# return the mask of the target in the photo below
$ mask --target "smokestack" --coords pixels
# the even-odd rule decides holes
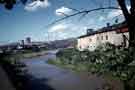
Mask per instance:
[[[119,23],[118,22],[118,17],[115,21],[115,24]]]
[[[110,23],[107,23],[107,27],[111,26],[110,25]]]
[[[93,29],[87,29],[87,35],[93,33]]]

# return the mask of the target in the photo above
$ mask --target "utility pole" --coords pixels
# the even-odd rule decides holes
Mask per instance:
[[[47,38],[48,40],[47,41],[49,42],[49,32],[47,30]]]

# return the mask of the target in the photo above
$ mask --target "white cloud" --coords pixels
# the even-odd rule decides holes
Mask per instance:
[[[48,0],[43,0],[45,1],[36,0],[38,1],[34,1],[31,3],[27,4],[24,8],[25,10],[30,11],[34,11],[40,8],[45,8],[49,6],[50,6],[50,4]]]
[[[59,35],[59,39],[65,39],[69,37],[70,36],[69,33],[61,32],[57,33],[59,34],[58,37]]]
[[[118,16],[121,14],[123,14],[121,10],[113,10],[109,12],[107,16],[108,19]],[[130,13],[130,10],[131,6],[127,5],[127,8]]]
[[[99,19],[99,21],[104,21],[105,19],[105,17],[104,16],[100,16]]]
[[[70,36],[69,33],[71,31],[68,31],[69,27],[69,24],[64,23],[60,23],[58,24],[57,24],[51,27],[48,31],[52,36],[51,39],[53,40],[58,39],[56,40],[61,39],[65,39],[69,37]]]
[[[109,19],[120,15],[121,13],[122,15],[122,11],[121,10],[117,10],[116,12],[116,10],[112,10],[112,11],[108,13],[107,18]]]
[[[49,32],[61,32],[67,29],[69,27],[65,24],[61,24],[63,23],[55,25],[50,28]]]
[[[73,24],[69,23],[66,23],[62,22],[64,23],[60,23],[53,26],[49,29],[48,30],[49,34],[53,36],[51,38],[52,40],[59,39],[63,39],[73,37],[77,37],[86,33],[86,29],[83,28],[85,27],[81,25],[77,25],[72,23]]]
[[[65,15],[63,14],[68,15],[72,13],[72,10],[66,7],[62,6],[62,7],[58,9],[56,9],[55,13],[57,13],[55,14],[59,16],[63,16]]]

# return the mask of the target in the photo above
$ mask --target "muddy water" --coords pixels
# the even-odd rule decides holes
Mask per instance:
[[[27,66],[28,70],[28,74],[30,75],[31,79],[30,79],[28,87],[29,87],[29,90],[103,90],[99,88],[104,84],[104,80],[101,78],[95,76],[87,77],[89,76],[85,74],[81,74],[73,73],[72,71],[60,68],[53,65],[47,64],[46,61],[50,58],[55,58],[55,55],[53,54],[47,54],[49,55],[38,57],[39,58],[34,58],[27,60],[25,60],[25,62]]]

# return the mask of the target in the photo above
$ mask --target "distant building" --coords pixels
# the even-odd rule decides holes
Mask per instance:
[[[102,28],[96,31],[93,31],[90,29],[89,33],[87,29],[87,34],[82,36],[78,37],[77,42],[77,46],[78,50],[82,51],[86,49],[90,50],[91,51],[95,50],[97,46],[102,45],[100,44],[108,42],[113,44],[117,46],[123,46],[128,47],[128,43],[129,35],[127,25],[124,21],[123,23],[117,24],[111,26],[107,24],[107,27]]]
[[[31,44],[31,39],[32,38],[28,37],[26,39],[26,44]]]
[[[21,40],[20,43],[21,46],[24,46],[25,43],[24,40]]]

